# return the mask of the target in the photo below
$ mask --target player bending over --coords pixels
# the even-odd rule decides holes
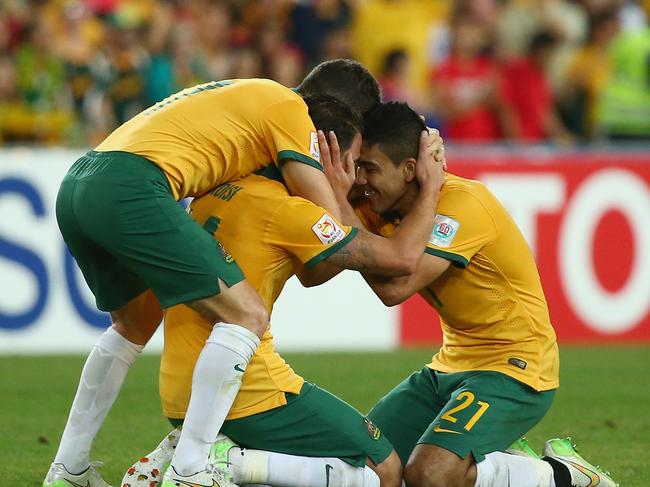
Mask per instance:
[[[379,101],[379,88],[373,78],[360,64],[340,59],[317,67],[300,85],[297,93],[270,80],[215,81],[186,89],[154,105],[116,129],[98,147],[75,162],[61,184],[56,203],[57,221],[67,245],[80,267],[100,309],[111,313],[112,326],[103,334],[88,357],[56,456],[43,483],[44,487],[107,486],[89,462],[89,453],[94,439],[114,401],[130,367],[161,321],[162,309],[184,302],[211,323],[212,333],[199,358],[186,424],[173,461],[180,480],[191,482],[195,473],[208,477],[206,437],[214,439],[236,393],[236,386],[266,327],[268,316],[265,305],[236,265],[225,261],[218,244],[180,208],[176,200],[204,195],[223,183],[243,177],[265,166],[280,167],[289,192],[311,199],[337,217],[339,210],[318,161],[317,137],[303,95],[327,92],[349,102],[361,113]]]

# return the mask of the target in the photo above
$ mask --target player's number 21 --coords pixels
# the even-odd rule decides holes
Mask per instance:
[[[461,404],[457,405],[446,412],[442,415],[441,419],[442,419],[455,423],[459,420],[453,415],[467,408],[474,403],[475,397],[473,393],[469,391],[463,391],[456,397],[456,401],[461,401]],[[472,428],[489,407],[489,403],[482,401],[476,401],[478,409],[474,415],[469,420],[463,428],[469,432]]]

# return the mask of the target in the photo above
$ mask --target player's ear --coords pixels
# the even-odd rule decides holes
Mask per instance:
[[[409,183],[415,179],[415,170],[416,160],[413,158],[407,158],[402,161],[400,165],[401,165],[404,178],[405,182]]]

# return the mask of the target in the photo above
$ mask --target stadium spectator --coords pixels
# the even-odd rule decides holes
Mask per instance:
[[[411,75],[412,65],[407,53],[401,49],[396,49],[388,53],[385,57],[380,76],[378,80],[382,90],[382,94],[385,101],[403,101],[408,103],[421,114],[427,118],[431,117],[431,105],[424,92],[412,83],[412,79]]]
[[[299,46],[306,59],[308,66],[313,66],[325,59],[324,45],[326,40],[332,35],[349,25],[351,20],[351,12],[347,3],[342,0],[314,0],[310,2],[301,1],[297,2],[291,14],[292,30],[290,40]]]
[[[515,139],[524,142],[542,142],[549,138],[557,143],[564,144],[570,143],[572,139],[570,134],[562,123],[556,111],[554,98],[552,90],[546,78],[546,68],[552,55],[556,40],[551,32],[542,31],[535,34],[529,44],[528,52],[525,57],[508,62],[501,70],[501,86],[503,99],[513,117],[512,134]]]
[[[446,18],[451,2],[447,0],[432,1],[428,0],[365,0],[358,2],[353,22],[353,40],[356,58],[372,72],[379,72],[385,55],[391,50],[402,49],[406,51],[413,64],[412,83],[426,85],[429,69],[427,62],[428,39],[433,28]]]
[[[578,50],[570,63],[565,84],[561,93],[561,104],[564,121],[572,132],[581,138],[592,139],[596,136],[596,129],[595,124],[597,103],[611,75],[611,62],[608,52],[612,41],[619,29],[619,21],[615,12],[610,10],[599,13],[590,18],[590,29],[588,42]]]
[[[149,57],[140,40],[140,31],[134,26],[121,24],[121,20],[117,17],[112,17],[111,22],[103,48],[103,54],[107,67],[103,74],[105,78],[101,80],[105,85],[106,95],[112,109],[112,115],[117,125],[122,124],[143,109],[146,105],[144,96],[145,74],[149,64]]]
[[[587,16],[585,10],[575,2],[564,0],[530,0],[518,1],[510,0],[504,10],[499,21],[500,50],[506,58],[515,58],[525,56],[527,47],[535,33],[543,30],[552,33],[557,42],[551,59],[549,63],[549,79],[554,90],[558,89],[562,85],[568,62],[579,45],[587,38]]]
[[[483,55],[484,49],[489,43],[483,24],[476,18],[469,15],[465,8],[456,8],[452,15],[451,24],[451,56],[432,72],[431,80],[437,115],[443,120],[443,132],[449,141],[483,142],[494,142],[501,136],[500,122],[502,107],[498,85],[497,61],[490,55]]]
[[[648,60],[650,59],[650,27],[646,26],[644,30],[621,33],[614,41],[610,49],[612,68],[612,75],[603,92],[597,112],[597,122],[599,129],[610,138],[622,140],[629,139],[643,139],[648,140],[650,136],[650,72]]]
[[[0,100],[4,139],[9,140],[49,143],[59,143],[63,141],[67,131],[71,126],[73,118],[67,93],[62,59],[49,50],[50,33],[46,24],[40,19],[35,19],[22,26],[21,37],[25,40],[17,46],[12,60],[4,61],[3,69],[7,77],[4,93]]]

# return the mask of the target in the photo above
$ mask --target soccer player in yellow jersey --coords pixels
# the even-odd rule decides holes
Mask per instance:
[[[559,359],[556,340],[535,262],[524,238],[506,210],[482,183],[447,174],[438,200],[434,230],[415,272],[408,276],[387,278],[364,273],[366,280],[386,305],[393,306],[418,292],[440,316],[443,333],[443,346],[422,371],[414,373],[381,399],[368,415],[393,444],[403,462],[405,482],[411,487],[570,487],[615,486],[609,477],[579,456],[565,440],[548,440],[544,460],[502,453],[514,442],[535,425],[547,413],[558,385]],[[399,225],[399,220],[408,214],[419,189],[413,173],[418,137],[423,125],[418,115],[405,104],[387,103],[365,116],[363,149],[356,182],[363,186],[368,206],[375,213],[364,221],[374,222],[374,231],[389,236]],[[333,186],[349,220],[354,220],[350,206],[342,202],[349,189]],[[377,222],[376,215],[393,224]]]
[[[368,460],[380,475],[382,486],[399,487],[401,480],[399,459],[388,441],[355,409],[297,375],[274,350],[269,325],[243,376],[243,383],[221,431],[245,448],[258,450],[233,451],[221,467],[227,468],[235,483],[323,487],[370,487],[378,485],[379,478],[362,468]],[[374,271],[391,270],[402,261],[418,260],[429,234],[424,232],[417,241],[403,238],[422,217],[413,214],[390,240],[341,224],[325,210],[304,199],[290,196],[284,184],[253,174],[244,179],[222,185],[193,202],[190,207],[191,217],[223,245],[227,262],[238,263],[264,302],[269,314],[287,279],[297,272],[301,280],[306,275],[303,267],[316,268],[324,261],[341,267]],[[211,333],[211,323],[187,306],[178,305],[167,310],[165,318],[165,346],[161,362],[160,391],[165,416],[178,421],[187,418],[193,372],[205,341]],[[132,487],[156,485],[171,453],[171,438],[129,470],[122,483]],[[417,163],[424,194],[416,206],[434,205],[443,176],[440,164],[427,159],[425,138],[423,143],[422,160]],[[339,131],[338,139],[349,163],[358,158],[360,143],[356,134]],[[332,128],[331,110],[327,113],[309,112],[317,126]],[[173,463],[165,475],[163,487],[175,485]],[[268,175],[274,168],[267,168],[260,173]],[[429,173],[436,177],[424,178]]]
[[[67,487],[75,485],[105,486],[89,461],[89,452],[94,439],[116,397],[129,368],[159,324],[163,309],[184,302],[211,322],[214,328],[199,359],[188,418],[173,462],[179,473],[186,476],[207,471],[208,444],[203,438],[215,437],[237,391],[232,386],[227,393],[218,393],[224,383],[235,384],[258,345],[268,317],[264,304],[236,265],[225,262],[217,243],[180,208],[177,199],[201,196],[217,186],[267,166],[280,167],[290,193],[307,197],[338,217],[338,207],[320,167],[315,127],[308,115],[308,103],[321,103],[309,95],[326,92],[353,103],[360,113],[380,100],[376,81],[357,62],[337,61],[318,67],[301,84],[296,92],[269,80],[245,80],[208,83],[184,90],[149,108],[115,130],[97,148],[78,160],[64,178],[57,198],[56,215],[63,237],[80,267],[100,309],[110,312],[113,324],[99,340],[87,360],[56,457],[44,482],[44,487]],[[343,118],[340,125],[345,127],[351,120]],[[217,419],[206,423],[207,415]]]

